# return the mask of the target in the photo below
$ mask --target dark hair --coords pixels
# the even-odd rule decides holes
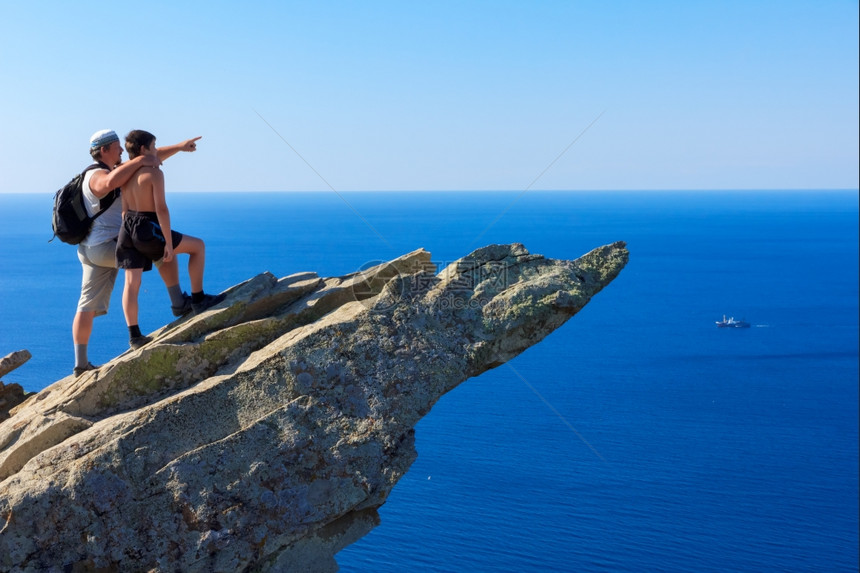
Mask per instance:
[[[92,158],[97,161],[102,161],[102,151],[109,148],[113,142],[94,149],[90,149],[90,153]]]
[[[125,140],[125,147],[130,160],[140,155],[142,147],[149,147],[156,138],[153,134],[143,130],[133,130],[127,134]]]

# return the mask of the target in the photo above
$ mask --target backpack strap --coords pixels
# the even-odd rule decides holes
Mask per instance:
[[[99,211],[92,216],[93,221],[108,209],[120,195],[121,190],[120,188],[116,188],[100,199],[99,204]],[[109,171],[111,170],[104,162],[99,161],[88,166],[82,173],[82,175],[91,170],[98,169],[103,169]]]

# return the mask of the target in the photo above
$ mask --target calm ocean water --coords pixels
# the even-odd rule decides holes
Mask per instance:
[[[312,269],[324,277],[352,272],[371,260],[388,259],[423,246],[442,265],[488,243],[522,242],[531,252],[571,259],[609,241],[626,240],[632,257],[620,276],[564,327],[508,364],[467,382],[443,398],[417,427],[418,459],[380,510],[382,525],[338,555],[342,571],[857,571],[858,563],[858,192],[736,192],[345,193],[348,205],[336,194],[177,194],[170,197],[174,227],[208,241],[207,290],[218,291],[266,270],[280,276]],[[49,240],[50,195],[0,195],[0,238],[5,246],[0,274],[0,355],[26,347],[35,357],[3,380],[36,391],[72,371],[70,326],[81,280],[74,248]],[[126,334],[117,287],[109,315],[96,321],[90,356],[101,363],[126,350]],[[140,326],[148,332],[170,320],[168,297],[156,274],[145,275]],[[752,322],[750,330],[722,330],[713,324],[724,314]]]

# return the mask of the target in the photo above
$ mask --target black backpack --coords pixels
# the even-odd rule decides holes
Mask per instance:
[[[75,245],[84,240],[89,233],[94,220],[108,209],[119,196],[119,189],[114,190],[100,200],[99,211],[91,217],[87,213],[84,203],[83,192],[83,182],[85,173],[93,169],[109,169],[102,163],[95,163],[76,176],[55,194],[52,221],[52,226],[54,237],[58,237],[62,242]]]

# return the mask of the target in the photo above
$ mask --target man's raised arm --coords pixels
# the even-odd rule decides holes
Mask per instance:
[[[143,156],[139,156],[121,164],[114,169],[108,172],[104,171],[96,171],[93,175],[90,181],[90,188],[96,197],[102,198],[115,189],[121,187],[127,183],[135,172],[141,167],[148,166],[155,166],[153,160]]]

